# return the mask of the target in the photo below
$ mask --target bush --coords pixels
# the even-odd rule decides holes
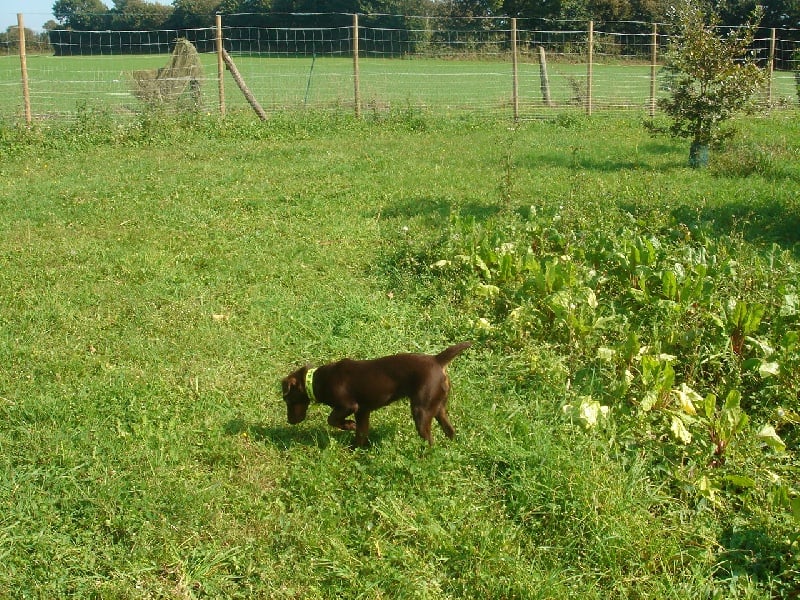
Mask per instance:
[[[686,0],[671,12],[673,34],[670,50],[666,56],[665,85],[668,95],[658,100],[658,105],[672,122],[667,126],[649,125],[654,131],[692,140],[692,152],[690,162],[695,166],[702,166],[706,161],[700,160],[691,161],[695,152],[726,139],[734,133],[733,127],[723,127],[736,113],[753,109],[752,98],[765,82],[765,72],[756,65],[750,49],[763,11],[759,8],[753,14],[749,22],[740,28],[732,29],[723,38],[718,35],[719,17],[713,13],[706,14],[690,0]]]

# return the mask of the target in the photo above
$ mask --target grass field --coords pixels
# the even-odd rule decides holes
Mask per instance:
[[[511,114],[512,70],[510,61],[365,58],[360,61],[360,92],[365,110],[411,107],[443,113],[468,111],[507,116]],[[32,111],[36,115],[75,114],[83,106],[125,114],[140,111],[140,103],[131,93],[131,73],[136,70],[160,68],[168,63],[169,55],[60,57],[33,55],[28,58]],[[352,107],[354,98],[353,67],[351,58],[266,58],[240,55],[233,57],[246,82],[265,109],[269,111],[303,107],[333,109]],[[586,65],[554,59],[549,68],[551,99],[557,108],[547,109],[542,102],[538,62],[522,58],[519,68],[520,113],[524,118],[552,116],[553,111],[571,106],[581,106],[585,99]],[[650,90],[650,67],[639,63],[622,61],[611,64],[598,63],[594,67],[593,102],[598,110],[627,110],[644,114],[649,106]],[[2,56],[0,60],[0,117],[10,118],[21,114],[22,100],[19,61],[15,56]],[[215,55],[202,55],[206,80],[203,86],[204,105],[209,112],[218,110],[217,68]],[[797,99],[792,73],[776,72],[773,77],[773,100],[792,105]],[[233,108],[247,106],[229,73],[225,77],[226,104]]]
[[[472,117],[447,119],[407,108],[356,121],[340,114],[289,114],[259,124],[249,114],[169,120],[149,114],[123,126],[103,114],[83,114],[76,123],[0,128],[0,592],[3,598],[796,598],[800,579],[798,524],[787,507],[797,497],[798,351],[789,344],[800,323],[789,302],[800,268],[800,133],[795,115],[747,122],[736,146],[714,154],[710,170],[689,170],[684,144],[650,138],[635,119],[563,117],[520,125]],[[517,329],[519,310],[504,317],[497,295],[476,278],[484,269],[456,268],[439,278],[435,264],[452,263],[484,229],[515,235],[545,259],[572,261],[603,307],[614,286],[610,264],[629,254],[610,249],[607,279],[591,275],[593,235],[606,231],[613,246],[649,239],[686,257],[707,253],[708,279],[720,291],[766,307],[762,325],[750,333],[749,358],[771,343],[782,379],[773,385],[738,370],[737,356],[720,337],[695,375],[677,369],[677,381],[720,391],[739,385],[751,423],[734,438],[724,466],[713,469],[649,420],[583,377],[600,347],[620,344],[615,332],[654,313],[678,316],[637,333],[664,353],[683,346],[669,333],[688,329],[680,304],[659,298],[639,306],[643,285],[603,317],[602,331],[561,319],[555,304],[546,322]],[[370,449],[351,451],[351,433],[329,430],[323,407],[313,406],[305,423],[286,424],[278,380],[299,364],[408,351],[435,352],[462,338],[476,343],[449,368],[454,386],[449,409],[458,434],[450,442],[437,430],[430,450],[417,438],[405,402],[374,414]],[[564,405],[590,393],[613,407],[612,419],[603,427],[583,428],[565,416]],[[774,425],[787,448],[775,453],[754,435],[765,423]]]

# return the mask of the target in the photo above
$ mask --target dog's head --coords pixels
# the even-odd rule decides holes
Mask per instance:
[[[282,389],[283,399],[286,404],[288,422],[293,425],[299,423],[305,419],[310,400],[306,391],[305,384],[305,375],[310,367],[307,365],[292,373],[282,380]]]

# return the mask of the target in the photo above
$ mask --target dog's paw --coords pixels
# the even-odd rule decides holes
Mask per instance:
[[[347,420],[342,422],[339,426],[340,429],[347,431],[354,431],[356,428],[356,423],[351,420]]]

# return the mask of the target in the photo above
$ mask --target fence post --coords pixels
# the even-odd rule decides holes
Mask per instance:
[[[222,53],[224,61],[234,80],[249,103],[259,117],[263,120],[267,120],[268,116],[263,109],[247,86],[233,61],[223,47]]]
[[[518,122],[519,116],[519,92],[518,69],[517,40],[517,19],[512,17],[511,22],[512,70],[512,94],[513,112],[514,120]]]
[[[547,70],[546,55],[544,46],[538,46],[540,69],[540,85],[543,101],[546,106],[551,107],[553,106],[550,93],[549,79]]]
[[[658,45],[657,28],[657,24],[654,22],[653,27],[651,41],[651,61],[650,84],[650,102],[649,113],[651,118],[655,116],[656,108],[657,76],[657,62],[658,54],[657,49]]]
[[[353,53],[354,85],[354,95],[355,115],[358,119],[361,114],[360,83],[359,58],[359,34],[358,13],[353,13],[353,41],[352,45]]]
[[[776,47],[776,28],[771,28],[771,35],[768,66],[768,103],[771,108],[773,97],[773,83],[774,63]]]
[[[219,97],[220,112],[222,117],[224,117],[226,112],[225,102],[224,81],[224,77],[225,69],[223,53],[224,49],[223,43],[222,26],[222,18],[221,14],[216,14],[216,41],[217,59],[218,75]]]
[[[21,73],[23,92],[24,112],[26,124],[30,125],[32,120],[31,111],[30,96],[26,54],[26,46],[24,22],[24,17],[22,13],[17,13],[19,40],[19,52],[21,67]]]
[[[594,22],[590,20],[588,24],[588,54],[587,77],[586,106],[587,115],[591,116],[592,112],[592,100],[593,66],[593,50],[594,28]]]

